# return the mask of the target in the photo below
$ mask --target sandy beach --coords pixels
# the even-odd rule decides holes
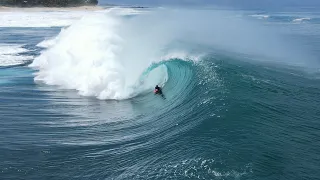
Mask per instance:
[[[93,6],[88,6],[70,7],[29,7],[22,7],[24,8],[18,7],[12,7],[0,6],[0,12],[15,12],[13,11],[22,12],[36,12],[53,11],[97,11],[106,9],[109,7]]]

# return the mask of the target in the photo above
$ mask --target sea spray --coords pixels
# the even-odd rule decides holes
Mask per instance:
[[[110,10],[103,13],[97,13],[86,16],[62,31],[54,40],[49,40],[49,48],[36,58],[30,66],[38,69],[35,80],[44,82],[51,85],[57,85],[63,88],[78,90],[81,95],[88,96],[94,96],[100,99],[123,99],[130,98],[152,88],[156,84],[163,83],[167,79],[165,70],[158,71],[157,77],[153,84],[141,82],[140,75],[153,63],[168,60],[164,57],[195,60],[199,55],[221,50],[240,53],[250,56],[261,57],[266,61],[290,64],[302,61],[298,51],[291,52],[285,42],[282,42],[276,33],[262,26],[238,17],[234,13],[225,11],[191,10],[160,10],[128,18],[115,13],[115,10]]]

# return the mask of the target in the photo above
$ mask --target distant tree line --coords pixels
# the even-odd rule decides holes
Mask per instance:
[[[91,5],[96,5],[98,4],[98,0],[0,0],[0,5],[5,6],[11,6],[30,7],[36,6],[55,7],[63,7],[72,6]]]

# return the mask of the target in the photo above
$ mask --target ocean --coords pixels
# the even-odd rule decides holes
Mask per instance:
[[[0,180],[33,179],[87,179],[211,179],[224,180],[243,179],[308,180],[320,178],[320,140],[320,108],[320,60],[320,13],[306,11],[268,12],[238,10],[234,11],[205,8],[157,8],[143,9],[115,8],[93,12],[73,11],[30,12],[0,12]],[[163,87],[164,98],[152,93],[156,84]]]

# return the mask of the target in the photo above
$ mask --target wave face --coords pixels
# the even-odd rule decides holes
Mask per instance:
[[[97,13],[86,16],[69,27],[62,30],[60,34],[53,39],[40,43],[39,46],[47,46],[47,50],[34,60],[30,66],[38,69],[35,80],[44,82],[51,85],[56,85],[66,89],[75,89],[83,96],[94,96],[100,99],[127,99],[152,90],[155,84],[164,85],[169,77],[166,70],[171,63],[165,63],[154,71],[150,72],[150,77],[141,78],[142,74],[153,64],[174,59],[179,59],[185,61],[199,62],[200,57],[209,53],[213,50],[226,51],[254,56],[265,61],[279,61],[283,63],[294,63],[299,55],[295,52],[289,51],[288,45],[284,45],[270,29],[266,30],[249,21],[235,18],[234,14],[222,11],[214,12],[209,11],[173,10],[159,10],[152,13],[130,17],[122,16],[115,10],[109,10],[103,13]],[[203,17],[214,17],[209,21]]]

